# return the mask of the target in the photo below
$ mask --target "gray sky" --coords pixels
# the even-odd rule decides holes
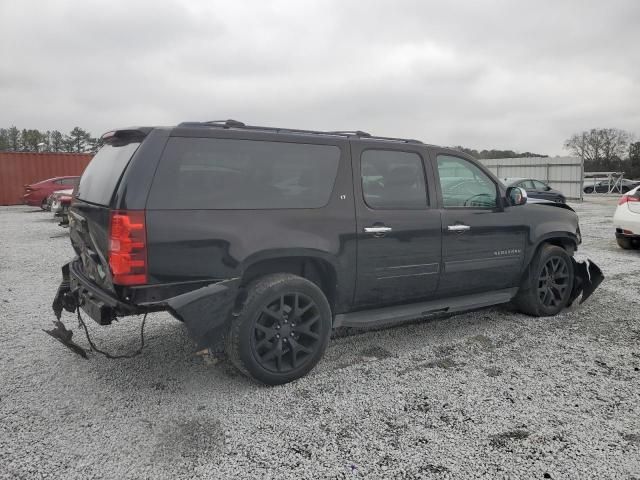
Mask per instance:
[[[417,138],[430,143],[485,148],[504,148],[562,155],[562,141],[575,132],[594,127],[618,127],[640,136],[640,1],[413,1],[241,1],[184,0],[128,1],[0,0],[0,126],[69,130],[77,124],[97,135],[113,127],[144,124],[167,125],[186,120],[238,119],[247,123],[317,129],[362,129],[376,134]]]

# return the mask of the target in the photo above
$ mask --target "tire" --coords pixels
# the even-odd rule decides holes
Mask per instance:
[[[567,306],[573,286],[574,276],[573,263],[569,254],[563,248],[545,243],[539,250],[529,266],[525,275],[525,281],[526,289],[521,288],[513,301],[518,310],[526,314],[534,316],[554,316]]]
[[[631,239],[622,237],[616,237],[616,240],[619,246],[623,249],[628,250],[633,248],[633,245]]]
[[[247,297],[238,316],[233,318],[226,340],[226,352],[229,359],[242,373],[259,382],[270,385],[284,384],[304,376],[316,365],[323,355],[328,343],[332,327],[332,315],[328,301],[320,288],[308,280],[292,274],[279,273],[265,276],[253,281],[247,288]]]
[[[43,211],[47,211],[47,199],[45,198],[41,203],[40,207]]]
[[[584,193],[590,194],[588,193],[593,193],[594,189],[593,187],[585,187],[584,189]]]

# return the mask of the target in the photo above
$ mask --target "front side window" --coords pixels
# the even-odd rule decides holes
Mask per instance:
[[[265,209],[320,208],[328,203],[337,174],[340,152],[337,146],[248,140],[174,137],[168,141],[153,182],[148,202],[148,209]]]
[[[438,155],[437,160],[440,183],[443,199],[444,208],[495,208],[497,204],[497,188],[490,178],[478,167],[469,161],[461,158],[447,155]]]
[[[425,209],[427,205],[427,197],[425,183],[425,177],[421,157],[414,153],[380,150],[365,150],[361,156],[361,172],[363,193],[366,204],[373,209]]]

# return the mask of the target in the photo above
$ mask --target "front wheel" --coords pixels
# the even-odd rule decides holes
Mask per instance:
[[[572,291],[574,279],[573,263],[569,254],[563,248],[545,243],[539,250],[527,270],[526,287],[520,290],[514,300],[516,307],[522,312],[534,316],[554,316],[567,306]]]
[[[321,289],[310,281],[292,274],[281,273],[264,276],[251,283],[247,288],[247,297],[238,316],[234,318],[228,334],[226,351],[230,360],[241,372],[260,382],[271,385],[283,384],[304,376],[317,364],[327,347],[332,326],[332,314],[327,300]]]

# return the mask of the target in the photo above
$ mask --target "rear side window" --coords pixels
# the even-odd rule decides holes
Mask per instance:
[[[108,205],[120,178],[129,161],[141,143],[134,142],[124,145],[104,145],[93,158],[83,173],[76,191],[77,197],[85,201],[101,205]]]
[[[362,185],[365,203],[372,209],[423,209],[427,207],[427,195],[425,185],[425,177],[421,157],[414,153],[396,151],[374,150],[365,150],[361,156],[361,165]]]
[[[167,144],[154,179],[147,206],[151,209],[267,209],[318,208],[328,204],[337,173],[340,151],[337,146],[247,140],[173,137]]]

